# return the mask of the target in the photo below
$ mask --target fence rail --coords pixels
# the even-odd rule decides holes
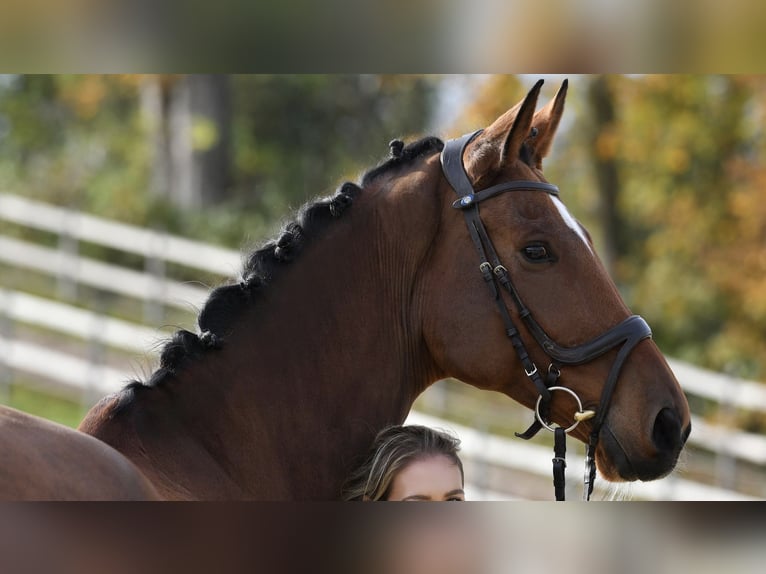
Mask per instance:
[[[227,276],[236,275],[240,265],[240,256],[238,252],[152,230],[145,229],[55,206],[14,195],[0,193],[0,219],[36,229],[50,232],[140,255],[149,258],[157,258]]]
[[[0,346],[5,366],[45,378],[47,382],[41,386],[51,389],[51,382],[65,386],[57,390],[67,397],[104,396],[120,389],[130,377],[125,371],[120,370],[66,353],[54,350],[29,342],[0,337]]]
[[[739,379],[723,374],[703,369],[678,360],[668,359],[669,364],[679,380],[683,381],[682,385],[686,393],[712,400],[720,404],[753,411],[766,412],[766,384],[758,382]]]
[[[162,272],[164,262],[174,262],[220,275],[234,275],[239,269],[240,253],[150,231],[5,194],[0,194],[0,219],[58,234],[65,248],[54,249],[0,235],[0,261],[22,269],[29,269],[147,301],[161,299],[168,305],[187,310],[200,305],[207,295],[207,289],[167,279]],[[0,324],[10,322],[42,328],[82,340],[86,348],[95,344],[149,355],[165,334],[156,329],[14,290],[0,288]],[[136,373],[95,360],[87,350],[80,356],[48,348],[33,341],[20,339],[0,328],[0,366],[33,374],[57,386],[60,393],[78,397],[100,396],[117,390]],[[546,449],[489,435],[442,420],[433,420],[413,411],[411,420],[428,420],[436,426],[446,426],[457,430],[462,439],[466,455],[489,464],[509,467],[541,476],[548,476],[551,453]],[[711,372],[676,360],[669,361],[686,393],[714,401],[724,406],[766,413],[766,385]],[[712,424],[695,416],[690,443],[729,458],[766,466],[766,437]],[[632,488],[634,496],[650,499],[667,498],[694,500],[748,500],[752,498],[736,492],[676,478]],[[143,256],[161,264],[148,266],[141,272],[81,256],[71,245],[71,239],[107,246]],[[572,476],[581,474],[580,470],[569,469]]]
[[[67,335],[77,337],[85,341],[95,341],[105,345],[136,352],[146,352],[152,348],[161,337],[157,330],[148,328],[142,325],[114,318],[98,313],[18,291],[4,289],[0,287],[0,313],[14,321],[55,331]]]

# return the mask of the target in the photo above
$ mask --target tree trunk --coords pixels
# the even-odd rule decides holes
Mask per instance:
[[[142,105],[150,123],[150,142],[154,155],[151,183],[154,193],[166,197],[181,208],[199,208],[219,202],[226,197],[230,181],[230,159],[231,113],[229,77],[221,75],[187,75],[172,81],[159,77],[149,78],[142,87]]]
[[[140,85],[140,104],[143,118],[147,125],[147,147],[151,152],[151,170],[149,186],[152,194],[159,197],[167,198],[171,196],[172,167],[167,118],[169,114],[169,98],[171,91],[166,77],[152,75],[144,77]]]
[[[615,134],[610,134],[615,128],[616,117],[613,93],[605,76],[599,76],[591,82],[588,93],[588,101],[593,121],[592,139],[590,145],[600,201],[600,216],[604,235],[603,260],[608,270],[614,278],[616,261],[626,253],[625,221],[621,215],[618,204],[621,188],[615,150],[612,144],[606,143],[604,138],[613,138]]]

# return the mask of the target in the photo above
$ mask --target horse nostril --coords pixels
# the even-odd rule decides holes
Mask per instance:
[[[672,452],[678,450],[683,443],[681,424],[680,420],[676,412],[669,408],[663,408],[658,414],[654,426],[652,436],[653,441],[657,449],[661,452]]]

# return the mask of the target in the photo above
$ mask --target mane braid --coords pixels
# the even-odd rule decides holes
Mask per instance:
[[[293,261],[310,241],[318,237],[330,223],[341,216],[350,206],[362,190],[356,183],[343,183],[333,197],[321,199],[306,205],[299,210],[295,220],[286,224],[277,239],[269,241],[248,256],[239,282],[219,286],[211,292],[198,317],[199,335],[183,329],[175,332],[171,339],[165,343],[160,354],[160,366],[146,382],[131,381],[123,390],[117,412],[132,402],[132,397],[141,390],[159,385],[170,376],[174,375],[187,361],[201,356],[207,350],[220,348],[233,326],[235,320],[240,317],[244,309],[257,299],[262,289],[269,285],[284,265]]]
[[[416,159],[439,152],[443,149],[444,145],[443,141],[437,137],[429,136],[402,147],[401,141],[397,140],[392,141],[390,145],[391,149],[391,157],[380,165],[366,172],[362,178],[362,186],[367,185],[383,174],[393,170],[409,163]]]
[[[364,186],[383,174],[394,170],[422,157],[440,152],[445,147],[441,139],[434,137],[427,137],[405,146],[399,139],[390,143],[391,158],[362,175],[361,186],[350,182],[343,183],[334,196],[306,204],[298,212],[295,220],[286,224],[277,239],[269,241],[249,255],[245,261],[240,281],[219,286],[212,291],[200,312],[197,320],[201,335],[185,330],[178,330],[162,349],[160,356],[160,366],[146,382],[134,380],[124,388],[114,414],[128,406],[137,392],[160,385],[190,360],[202,356],[207,350],[220,348],[233,327],[234,323],[247,307],[259,298],[261,291],[271,283],[284,265],[294,261],[308,243],[319,236],[331,222],[338,218],[349,208]]]
[[[268,286],[284,264],[294,261],[308,243],[320,235],[330,223],[341,216],[361,191],[358,185],[348,182],[342,185],[335,196],[308,204],[299,210],[296,220],[286,224],[277,240],[268,241],[264,246],[250,254],[245,262],[240,283],[219,286],[212,292],[198,318],[198,325],[203,332],[210,332],[220,340],[225,338],[230,332],[234,322],[241,314],[245,306],[257,299],[262,289]]]

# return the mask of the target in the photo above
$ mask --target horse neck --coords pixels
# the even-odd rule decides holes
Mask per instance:
[[[301,254],[295,262],[285,265],[275,283],[264,290],[261,300],[250,307],[225,340],[222,348],[211,352],[178,378],[190,378],[179,386],[182,403],[202,437],[215,437],[215,451],[225,450],[220,458],[244,485],[264,486],[264,467],[282,470],[274,474],[293,480],[278,496],[337,498],[343,479],[383,426],[402,423],[418,394],[439,376],[422,341],[417,313],[419,302],[413,300],[419,259],[418,244],[425,249],[430,239],[409,240],[400,220],[393,224],[388,216],[390,199],[371,192],[358,198],[352,208]],[[422,220],[410,233],[428,228]]]

